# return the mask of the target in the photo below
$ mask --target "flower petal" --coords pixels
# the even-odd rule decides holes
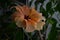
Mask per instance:
[[[35,27],[36,27],[37,23],[33,20],[32,19],[28,19],[28,20],[31,24],[32,25]]]
[[[41,20],[40,21],[40,22],[37,23],[36,31],[37,30],[42,30],[45,23],[45,18],[43,16]],[[42,20],[43,20],[43,21],[42,22]]]
[[[26,26],[26,21],[25,20],[23,21],[18,21],[20,20],[16,21],[16,25],[19,27],[25,28]]]
[[[18,12],[22,12],[21,11],[20,7],[22,6],[17,5],[19,6],[15,6],[15,7]]]
[[[34,25],[32,25],[30,21],[27,21],[26,23],[27,25],[25,31],[28,32],[33,32],[35,29]]]
[[[24,24],[20,21],[16,21],[17,28],[18,27],[23,27],[23,25],[21,24]]]
[[[23,13],[27,16],[31,15],[30,14],[30,8],[27,6],[23,6],[24,12],[26,13]]]
[[[37,25],[36,30],[42,30],[45,23],[43,22],[39,22]]]
[[[37,22],[39,22],[42,17],[42,14],[38,13],[35,9],[31,9],[31,14],[29,16],[31,19]]]

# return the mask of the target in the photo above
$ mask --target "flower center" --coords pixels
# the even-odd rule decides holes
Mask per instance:
[[[30,19],[29,16],[25,16],[24,19],[28,19],[26,20]]]

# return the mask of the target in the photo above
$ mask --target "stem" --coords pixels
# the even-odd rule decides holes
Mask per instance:
[[[26,5],[29,6],[29,2],[30,1],[26,0]]]
[[[26,32],[24,31],[25,34],[28,38],[28,40],[32,40],[31,36],[33,35],[30,35]]]
[[[43,38],[40,31],[39,32],[39,36],[41,39],[42,40],[43,40]]]

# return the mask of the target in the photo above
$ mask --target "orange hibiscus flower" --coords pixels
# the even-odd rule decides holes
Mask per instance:
[[[18,27],[22,27],[26,32],[33,32],[35,30],[41,30],[42,29],[44,24],[45,24],[45,18],[41,15],[43,14],[38,12],[33,8],[31,8],[27,6],[18,6],[20,5],[16,6],[15,7],[17,11],[14,13],[12,15],[13,18],[16,23],[16,24]]]

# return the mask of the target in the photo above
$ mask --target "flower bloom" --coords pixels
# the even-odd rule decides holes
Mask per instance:
[[[26,32],[33,32],[35,30],[41,30],[43,27],[45,23],[45,18],[41,15],[43,14],[38,12],[33,8],[31,8],[27,6],[18,6],[20,5],[16,6],[15,7],[17,11],[12,14],[12,16],[14,20],[16,23],[16,24],[18,27],[22,27]]]

